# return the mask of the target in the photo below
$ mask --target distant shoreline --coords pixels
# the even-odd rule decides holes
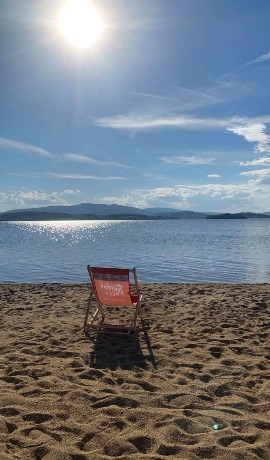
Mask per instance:
[[[16,212],[0,214],[0,222],[13,222],[28,221],[32,222],[39,221],[73,221],[77,220],[84,221],[107,220],[149,220],[153,221],[162,220],[199,220],[222,219],[253,219],[270,218],[270,215],[259,213],[229,213],[210,215],[198,213],[193,213],[189,211],[183,211],[179,213],[178,212],[170,214],[156,215],[134,214],[121,214],[99,215],[88,214],[82,215],[72,214],[35,211],[24,212],[23,210],[19,212]]]

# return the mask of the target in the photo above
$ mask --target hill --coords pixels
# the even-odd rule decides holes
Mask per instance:
[[[142,209],[134,207],[114,204],[110,205],[102,204],[82,203],[82,204],[66,206],[52,206],[14,210],[8,211],[0,214],[0,220],[50,220],[50,216],[54,220],[65,220],[69,217],[71,219],[135,219],[165,219],[173,219],[206,218],[207,213],[202,213],[191,211],[181,211],[169,208],[152,208]]]

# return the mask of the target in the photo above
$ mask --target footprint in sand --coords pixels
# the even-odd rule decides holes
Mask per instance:
[[[224,384],[220,385],[213,389],[215,390],[213,391],[215,395],[216,396],[220,398],[227,396],[231,394],[231,391],[228,385],[227,384]]]
[[[255,427],[261,430],[269,430],[270,432],[270,424],[269,422],[258,420],[260,421],[256,421],[254,425],[255,425]]]
[[[43,442],[46,443],[53,441],[61,442],[63,437],[59,435],[59,434],[47,429],[42,425],[40,426],[33,426],[33,427],[22,430],[22,433],[26,436],[34,439],[41,438],[45,441]]]
[[[111,406],[135,408],[139,406],[139,404],[136,400],[129,398],[119,396],[115,397],[112,397],[104,399],[106,400],[98,401],[91,406],[95,409]]]
[[[178,452],[179,454],[180,448],[177,446],[173,446],[162,444],[161,444],[157,450],[157,453],[161,455],[168,456],[172,456],[177,454]]]
[[[2,407],[4,408],[0,408],[0,415],[7,416],[5,417],[10,417],[14,416],[19,415],[20,412],[16,409],[12,407]]]
[[[218,440],[219,444],[223,446],[223,447],[227,447],[234,443],[235,442],[240,441],[244,442],[248,444],[254,444],[258,438],[258,436],[257,435],[247,436],[239,436],[235,435],[233,436],[227,436],[223,437]]]
[[[79,449],[85,451],[89,450],[87,444],[98,434],[95,432],[89,432],[91,433],[86,433],[83,437],[77,444]]]
[[[11,433],[17,428],[15,424],[10,423],[5,420],[4,417],[0,417],[0,433],[3,434],[9,434]]]
[[[137,448],[131,443],[119,439],[118,438],[116,443],[116,441],[112,441],[105,445],[103,450],[106,455],[112,457],[116,457],[127,458],[132,454],[137,454],[138,452]],[[120,456],[125,455],[124,457]]]
[[[208,374],[205,374],[201,376],[200,379],[201,381],[205,383],[209,383],[212,379],[212,376]]]
[[[39,424],[46,422],[52,419],[53,418],[51,415],[42,413],[29,413],[31,414],[26,414],[22,416],[23,420],[33,422]]]
[[[140,453],[147,454],[152,448],[155,443],[155,439],[151,437],[143,435],[140,436],[132,437],[127,440],[134,445]]]
[[[206,432],[208,429],[207,427],[200,424],[187,418],[180,418],[175,420],[174,419],[174,423],[185,432],[189,434],[197,434]]]
[[[214,357],[218,359],[220,358],[223,352],[223,349],[220,347],[210,347],[209,350],[210,354]]]

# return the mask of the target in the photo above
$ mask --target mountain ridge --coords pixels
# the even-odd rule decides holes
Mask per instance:
[[[30,213],[33,212],[43,212],[41,213],[49,212],[61,214],[81,215],[90,214],[97,216],[120,215],[134,215],[157,216],[161,216],[165,215],[169,218],[169,214],[176,217],[176,214],[195,216],[199,216],[203,218],[209,214],[205,213],[186,210],[179,210],[172,208],[149,208],[143,209],[134,207],[115,204],[104,204],[82,203],[75,205],[56,205],[32,208],[28,208],[6,211],[0,215],[2,215],[26,212]]]

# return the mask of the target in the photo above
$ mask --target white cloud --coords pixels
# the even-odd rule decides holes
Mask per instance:
[[[265,169],[257,170],[248,171],[240,173],[239,174],[239,175],[246,176],[255,176],[259,178],[261,177],[262,178],[269,177],[270,175],[270,168]]]
[[[114,204],[116,203],[120,205],[127,206],[132,206],[140,208],[142,208],[146,207],[144,197],[140,198],[133,195],[127,194],[121,197],[110,196],[106,196],[101,199],[95,199],[96,202],[101,203]]]
[[[145,194],[146,199],[169,198],[175,200],[176,197],[187,202],[192,199],[201,197],[227,199],[243,199],[254,200],[259,197],[261,197],[262,202],[268,203],[268,200],[270,189],[262,185],[257,180],[251,180],[246,183],[238,184],[209,184],[201,185],[181,186],[181,185],[171,188],[156,189],[149,192],[149,194]]]
[[[251,161],[243,162],[239,162],[240,166],[266,166],[270,165],[270,157],[263,157],[265,158],[259,158]]]
[[[162,157],[161,160],[166,163],[169,164],[179,164],[196,165],[200,165],[213,163],[214,160],[215,162],[215,158],[206,158],[199,156],[193,155],[191,156],[174,156]]]
[[[7,193],[1,192],[0,193],[0,201],[1,203],[5,201],[7,197]]]
[[[10,197],[15,200],[17,204],[23,204],[26,202],[31,202],[35,201],[42,202],[47,202],[48,200],[53,201],[57,200],[58,201],[62,201],[61,197],[60,199],[57,192],[53,192],[49,194],[39,191],[34,191],[28,192],[20,191],[22,192],[17,192]]]
[[[187,185],[180,185],[172,187],[168,187],[158,188],[151,190],[147,193],[145,190],[144,192],[148,198],[167,197],[178,197],[184,199],[193,198],[197,196],[222,197],[229,195],[234,196],[240,193],[250,193],[250,184],[245,183],[243,184],[215,184],[193,185],[185,186]]]
[[[269,211],[270,184],[265,180],[267,176],[263,176],[264,180],[252,179],[239,184],[213,184],[213,183],[197,185],[178,185],[170,187],[160,187],[152,189],[140,189],[131,191],[124,196],[120,197],[105,197],[99,200],[99,202],[116,203],[134,206],[142,208],[154,206],[171,207],[181,209],[191,209],[198,206],[198,202],[205,198],[207,201],[207,207],[211,206],[211,202],[217,203],[217,200],[232,200],[231,206],[235,207],[235,212],[242,210],[254,210]],[[225,207],[220,205],[224,212]]]
[[[33,145],[13,140],[0,137],[0,148],[5,149],[17,151],[21,151],[25,153],[35,154],[47,157],[52,157],[51,153],[44,149]]]
[[[67,153],[62,155],[67,160],[76,162],[81,163],[88,163],[103,166],[111,166],[130,169],[129,168],[129,167],[120,163],[116,162],[112,162],[100,161],[84,155],[73,153]]]
[[[46,175],[54,178],[65,179],[90,180],[106,181],[113,180],[126,180],[126,178],[122,177],[113,176],[103,177],[93,175],[75,174],[66,174],[50,173],[46,173]]]
[[[38,190],[30,191],[25,191],[21,190],[16,192],[0,192],[0,203],[7,206],[21,206],[26,205],[31,207],[32,206],[56,204],[63,205],[70,204],[64,199],[65,195],[75,194],[79,191],[68,190],[64,190],[59,192],[53,192],[55,191],[49,193]]]
[[[218,178],[222,177],[218,174],[210,174],[208,175],[207,176],[207,177],[212,178]]]
[[[261,123],[250,123],[246,125],[235,125],[237,126],[227,128],[228,131],[232,132],[237,135],[244,137],[247,142],[257,143],[258,144],[254,147],[254,151],[259,153],[266,152],[270,153],[270,136],[265,132],[266,128],[265,124]]]
[[[80,190],[76,190],[76,191],[68,189],[67,189],[63,191],[63,194],[73,194],[71,195],[78,193],[80,193]]]

